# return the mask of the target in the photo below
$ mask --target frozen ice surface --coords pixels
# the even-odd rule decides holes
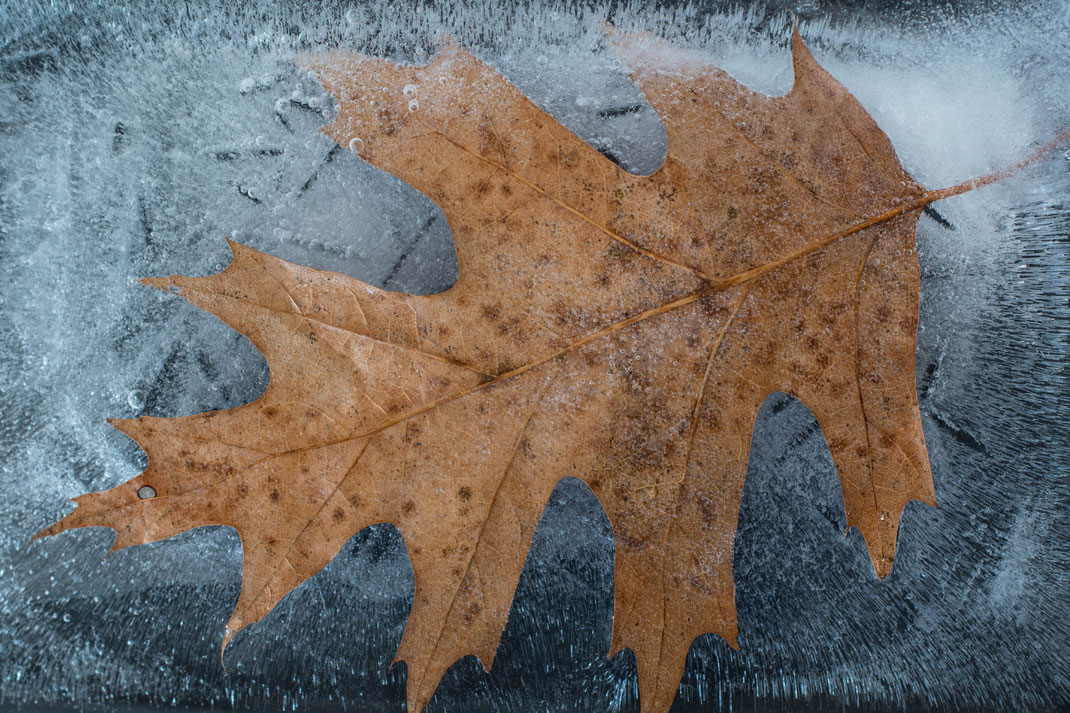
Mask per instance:
[[[209,527],[103,558],[112,533],[85,529],[27,545],[28,537],[68,510],[68,497],[116,485],[141,470],[145,456],[103,419],[148,414],[168,416],[236,406],[255,398],[267,384],[266,363],[246,340],[184,302],[135,284],[136,276],[213,273],[229,261],[224,235],[298,263],[337,270],[386,288],[431,294],[452,285],[458,271],[445,219],[431,202],[316,132],[334,109],[329,97],[293,64],[294,51],[341,45],[417,63],[431,55],[442,30],[472,47],[566,125],[630,171],[652,172],[665,154],[665,129],[602,45],[602,20],[653,31],[695,48],[755,88],[780,93],[791,85],[785,14],[682,7],[648,12],[627,4],[586,11],[429,6],[416,10],[374,1],[304,12],[263,5],[243,11],[157,2],[110,8],[94,3],[4,5],[0,10],[0,640],[0,707],[39,709],[142,707],[403,711],[404,666],[389,668],[412,597],[412,575],[398,533],[384,524],[359,533],[334,561],[233,644],[221,669],[218,642],[240,586],[240,547],[233,531]],[[923,273],[917,380],[940,507],[907,506],[893,575],[878,583],[856,531],[847,536],[836,474],[816,422],[801,403],[772,395],[758,416],[735,553],[741,651],[709,635],[694,644],[674,710],[1066,710],[1070,702],[1070,165],[1058,155],[1011,181],[937,204],[918,230]],[[1011,162],[1070,123],[1070,14],[1062,2],[1022,9],[1000,4],[917,5],[905,1],[848,14],[835,3],[796,6],[816,56],[856,94],[891,138],[908,170],[931,188],[950,184]],[[464,658],[445,676],[431,711],[637,711],[634,659],[628,651],[606,660],[612,613],[612,539],[607,519],[586,487],[571,479],[560,483],[538,529],[492,673]]]

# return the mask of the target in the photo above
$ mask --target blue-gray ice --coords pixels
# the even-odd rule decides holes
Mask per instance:
[[[116,706],[331,711],[403,711],[404,666],[389,668],[412,597],[412,572],[397,532],[383,524],[359,533],[333,562],[231,645],[221,669],[218,644],[239,589],[241,554],[233,531],[209,527],[107,557],[111,532],[87,529],[27,544],[28,537],[69,510],[68,497],[117,485],[141,470],[145,455],[104,421],[107,417],[169,416],[237,406],[258,396],[268,381],[265,361],[245,339],[182,301],[134,283],[139,276],[213,273],[230,259],[223,235],[295,262],[340,271],[385,288],[430,294],[454,282],[458,271],[446,220],[430,201],[318,133],[334,104],[293,62],[295,51],[340,46],[422,63],[446,30],[498,68],[569,128],[629,170],[649,173],[662,161],[666,135],[655,114],[603,47],[603,20],[653,31],[697,49],[753,87],[779,94],[791,85],[786,12],[701,10],[697,4],[651,12],[627,1],[589,10],[428,5],[417,11],[382,0],[301,12],[252,2],[243,10],[159,1],[109,7],[83,0],[70,3],[5,3],[0,14],[0,708],[108,710]],[[693,646],[675,710],[1068,710],[1070,681],[1070,160],[1057,154],[1010,181],[937,204],[919,225],[919,250],[923,273],[917,377],[939,508],[907,506],[893,575],[877,582],[857,531],[844,538],[844,513],[836,473],[815,421],[803,405],[780,394],[770,397],[758,417],[735,552],[741,651],[707,635]],[[906,168],[926,186],[941,187],[1014,161],[1070,123],[1070,10],[1059,1],[1021,10],[1004,3],[959,3],[922,8],[906,0],[848,12],[844,3],[810,2],[795,6],[815,55],[859,98],[892,139]],[[463,659],[445,676],[431,711],[637,711],[634,660],[629,652],[606,659],[612,615],[612,537],[603,511],[583,484],[562,481],[541,521],[492,672]]]

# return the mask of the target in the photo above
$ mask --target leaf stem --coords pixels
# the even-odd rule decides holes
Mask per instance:
[[[1061,144],[1070,140],[1070,128],[1067,128],[1050,141],[1037,149],[1023,160],[1011,166],[942,189],[927,191],[924,195],[921,205],[927,205],[934,201],[962,194],[983,186],[1011,177],[1030,165],[1036,162],[1054,150]]]

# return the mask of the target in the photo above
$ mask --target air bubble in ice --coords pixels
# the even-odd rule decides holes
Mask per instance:
[[[354,8],[353,8],[346,11],[345,16],[346,21],[350,24],[355,25],[359,23],[360,17],[359,12]]]
[[[415,113],[419,108],[419,101],[416,99],[411,99],[408,104],[408,111],[411,113]]]
[[[364,143],[362,139],[358,137],[354,137],[349,141],[348,148],[351,153],[357,154],[361,154],[364,149]]]
[[[145,406],[146,401],[145,394],[141,391],[136,389],[129,392],[127,399],[129,406],[137,411],[141,411]]]
[[[416,85],[412,84],[408,84],[403,88],[403,92],[404,96],[408,98],[413,99],[417,96],[418,90]]]

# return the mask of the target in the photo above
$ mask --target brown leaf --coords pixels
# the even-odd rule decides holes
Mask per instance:
[[[145,472],[112,490],[79,496],[76,510],[41,535],[89,525],[117,530],[114,549],[156,540],[202,525],[229,525],[240,533],[244,554],[242,592],[224,638],[259,620],[295,587],[325,566],[353,534],[373,523],[393,522],[405,537],[415,574],[415,600],[397,657],[408,664],[409,711],[423,709],[449,665],[471,652],[490,668],[537,521],[556,482],[569,475],[586,481],[609,514],[617,547],[612,653],[627,646],[636,653],[643,711],[661,713],[671,706],[692,639],[711,631],[738,645],[731,549],[756,411],[773,390],[796,395],[816,414],[841,477],[848,524],[861,530],[880,578],[891,571],[901,510],[912,499],[935,503],[918,409],[914,361],[919,285],[914,226],[924,205],[1003,177],[1003,172],[940,191],[925,191],[901,168],[889,141],[854,98],[816,63],[796,32],[793,37],[795,85],[783,98],[755,94],[724,73],[645,36],[615,36],[615,47],[666,126],[669,150],[663,167],[646,177],[620,170],[530,102],[498,73],[453,43],[422,68],[340,53],[304,58],[341,107],[327,134],[431,197],[449,218],[460,265],[460,282],[441,295],[417,296],[383,291],[346,276],[300,267],[234,243],[232,265],[214,276],[155,278],[144,283],[176,293],[246,335],[268,359],[272,381],[261,399],[236,409],[179,418],[146,417],[112,422],[149,453]]]

